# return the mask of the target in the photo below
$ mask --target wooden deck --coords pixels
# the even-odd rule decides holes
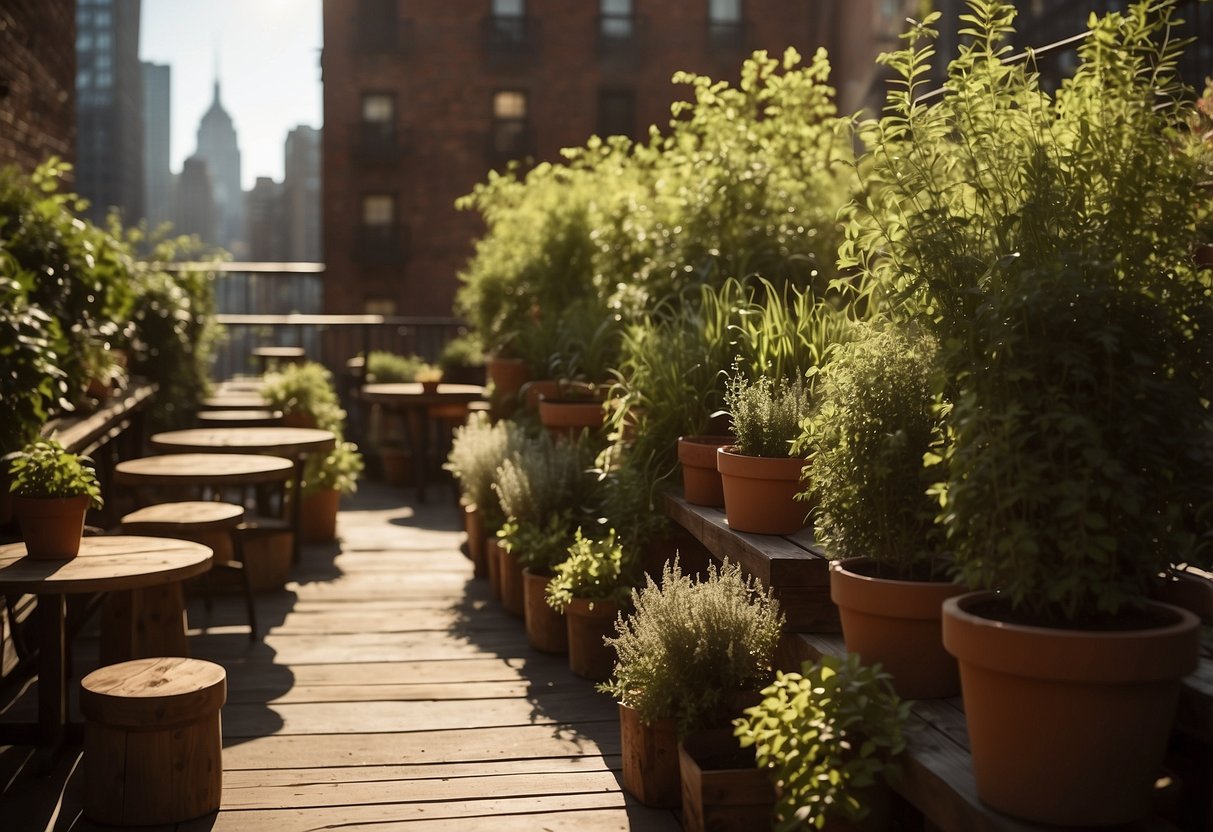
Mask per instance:
[[[191,654],[222,663],[228,670],[229,696],[222,713],[224,738],[223,806],[219,814],[175,826],[177,832],[299,832],[322,829],[427,830],[678,830],[675,813],[646,809],[621,792],[618,724],[614,702],[568,671],[564,657],[545,657],[528,648],[521,621],[504,613],[457,549],[463,537],[449,499],[411,507],[401,490],[366,485],[340,515],[341,545],[307,547],[287,591],[261,595],[257,602],[263,640],[249,644],[239,594],[218,597],[209,621],[199,600],[190,603]],[[0,829],[10,832],[101,829],[80,818],[81,771],[78,748],[63,754],[51,777],[34,776],[28,747],[0,748]],[[88,635],[76,641],[76,677],[93,667],[97,641]],[[31,690],[3,718],[24,719],[33,716]]]

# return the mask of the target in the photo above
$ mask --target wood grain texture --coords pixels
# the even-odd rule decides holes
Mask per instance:
[[[185,501],[156,504],[142,508],[123,516],[120,522],[127,534],[158,533],[172,531],[185,535],[233,529],[242,521],[245,512],[243,507],[235,504],[212,501]]]
[[[150,439],[151,446],[161,451],[181,453],[205,453],[209,452],[271,455],[276,456],[295,457],[306,453],[326,452],[334,447],[335,437],[332,432],[313,428],[273,427],[240,427],[200,428],[166,432],[153,435]]]
[[[24,557],[24,544],[18,543],[0,546],[0,590],[36,594],[98,592],[131,589],[179,581],[205,572],[210,567],[211,549],[196,543],[166,538],[117,535],[84,538],[77,558],[59,561],[37,561]]]
[[[290,460],[264,454],[175,453],[123,461],[114,467],[115,484],[126,486],[238,485],[284,482],[293,475],[294,467]]]

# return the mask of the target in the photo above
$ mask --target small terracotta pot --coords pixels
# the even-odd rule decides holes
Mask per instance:
[[[720,447],[729,446],[736,441],[733,436],[688,436],[678,438],[678,457],[682,467],[685,499],[691,504],[714,507],[724,506],[723,488],[720,474],[717,468],[717,452]]]
[[[623,780],[624,789],[645,805],[657,808],[677,808],[681,800],[681,788],[676,727],[673,719],[656,720],[652,723],[644,723],[635,709],[619,703]]]
[[[507,415],[512,412],[517,403],[517,396],[520,389],[530,378],[530,370],[524,360],[487,356],[485,362],[486,378],[493,386],[493,402],[494,412],[500,415]]]
[[[1149,813],[1152,788],[1160,771],[1183,677],[1195,669],[1199,659],[1199,619],[1185,610],[1151,602],[1146,608],[1171,623],[1145,630],[1109,631],[1063,630],[1020,625],[985,617],[975,611],[993,600],[991,593],[969,593],[944,602],[943,637],[946,649],[958,658],[978,797],[996,810],[1021,818],[1065,827],[1128,824]]]
[[[475,504],[468,504],[464,507],[464,520],[469,559],[473,562],[473,576],[479,578],[487,577],[488,572],[486,549],[486,544],[482,516]]]
[[[424,394],[432,394],[437,393],[440,382],[438,381],[424,381],[420,383]]]
[[[526,631],[528,642],[533,649],[541,652],[553,654],[565,654],[568,650],[567,625],[564,614],[558,612],[546,602],[546,588],[552,576],[533,571],[529,568],[523,570],[523,583]]]
[[[86,516],[91,501],[87,494],[63,498],[36,498],[13,495],[12,500],[13,512],[18,518],[28,557],[35,559],[60,560],[73,558],[78,555]]]
[[[315,429],[318,426],[314,415],[307,411],[293,411],[282,416],[279,425],[283,427]]]
[[[501,598],[502,604],[506,611],[520,618],[525,616],[525,597],[524,592],[523,569],[515,553],[508,551],[503,547],[499,547],[499,577],[501,588]]]
[[[805,527],[809,507],[794,498],[802,490],[801,475],[805,463],[804,459],[749,456],[738,453],[735,445],[717,449],[717,466],[722,479],[726,519],[733,531],[775,535],[790,535]]]
[[[541,397],[558,398],[560,390],[560,381],[555,379],[542,379],[530,381],[523,385],[519,393],[520,402],[524,408],[533,412],[538,412],[539,404]]]
[[[586,429],[593,431],[601,429],[605,420],[606,412],[602,402],[594,400],[589,401],[579,400],[553,399],[541,396],[539,403],[539,414],[541,422],[554,437],[562,436],[571,437],[579,434]]]
[[[485,559],[491,598],[501,600],[502,596],[500,574],[500,567],[501,551],[496,535],[488,535],[485,540]]]
[[[722,829],[758,829],[769,828],[775,800],[775,789],[765,771],[756,767],[753,747],[741,750],[731,728],[696,731],[679,743],[683,832],[711,832]]]
[[[336,529],[340,500],[340,492],[335,489],[327,489],[305,495],[300,503],[300,535],[303,543],[323,543],[333,541],[336,537]]]
[[[942,647],[942,602],[967,591],[956,583],[895,580],[871,577],[865,567],[872,563],[868,558],[854,558],[830,563],[831,598],[838,607],[847,651],[859,654],[866,664],[880,663],[894,678],[894,687],[903,699],[945,698],[960,695],[960,684],[956,660]]]
[[[577,676],[595,681],[606,681],[613,672],[616,655],[614,648],[605,644],[603,639],[615,636],[615,623],[619,610],[619,605],[610,601],[573,598],[565,608],[569,663],[570,670]]]

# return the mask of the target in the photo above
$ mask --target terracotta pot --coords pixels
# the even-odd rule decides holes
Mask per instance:
[[[573,598],[565,609],[569,663],[570,670],[577,676],[595,681],[606,681],[613,672],[616,655],[614,648],[605,644],[603,639],[615,636],[615,623],[620,607],[614,602],[610,601]]]
[[[756,767],[753,747],[741,749],[730,727],[696,732],[687,737],[678,745],[681,786],[682,820],[684,832],[713,832],[723,830],[770,829],[776,790],[764,771]]]
[[[733,531],[777,535],[790,535],[805,527],[809,508],[806,504],[795,500],[795,495],[802,490],[801,473],[806,463],[804,459],[749,456],[738,453],[734,445],[717,449],[717,466],[722,478],[726,519]]]
[[[1207,623],[1213,621],[1213,580],[1197,572],[1175,571],[1170,573],[1157,585],[1151,588],[1150,596],[1152,600],[1176,606],[1189,611]]]
[[[86,515],[91,501],[87,494],[63,498],[36,498],[13,495],[12,500],[13,512],[18,518],[28,557],[35,559],[62,560],[76,557],[79,551]]]
[[[336,527],[341,493],[334,488],[304,495],[300,507],[300,534],[303,543],[326,543],[336,539]]]
[[[724,505],[723,487],[720,474],[717,468],[717,452],[719,448],[730,445],[736,441],[733,436],[688,436],[678,438],[678,457],[682,467],[685,499],[691,504],[704,506],[719,507]]]
[[[496,535],[488,535],[485,540],[485,559],[491,597],[500,601],[502,597],[500,573],[501,550]]]
[[[541,422],[553,436],[573,437],[588,429],[592,431],[600,430],[604,424],[606,413],[602,402],[595,400],[588,401],[582,400],[552,399],[540,396],[539,413]]]
[[[564,614],[557,612],[546,602],[546,588],[551,579],[550,575],[533,571],[529,568],[523,570],[523,583],[526,633],[528,642],[532,648],[540,652],[555,654],[565,654],[568,650],[567,625]]]
[[[901,697],[907,699],[945,698],[960,695],[960,684],[956,660],[942,647],[942,602],[967,591],[956,583],[892,580],[868,576],[866,567],[873,563],[867,558],[855,558],[830,563],[831,598],[838,607],[847,651],[859,654],[867,664],[879,663],[894,676],[894,686]]]
[[[486,544],[482,516],[475,504],[468,504],[464,507],[464,520],[469,557],[473,564],[473,576],[479,578],[487,577],[488,572],[486,549]]]
[[[424,381],[420,383],[424,394],[432,394],[437,393],[440,382],[438,381]]]
[[[486,377],[493,385],[498,395],[503,396],[514,396],[530,378],[530,371],[525,361],[521,359],[504,358],[493,356],[487,356],[485,363]]]
[[[288,413],[284,413],[279,423],[281,427],[304,428],[315,429],[317,426],[316,418],[312,413],[305,411],[296,411]]]
[[[1170,623],[1146,630],[1114,631],[1061,630],[1012,624],[984,617],[976,612],[994,597],[989,593],[970,593],[944,602],[943,637],[946,649],[958,658],[977,790],[982,801],[1003,813],[1038,822],[1066,826],[1127,824],[1148,814],[1152,788],[1161,768],[1182,678],[1196,668],[1199,655],[1199,620],[1187,611],[1154,602],[1146,607]]]
[[[520,402],[524,408],[533,412],[538,411],[540,401],[542,397],[558,398],[560,390],[560,382],[555,379],[531,380],[523,385],[519,393]]]
[[[525,602],[523,572],[523,568],[514,553],[508,551],[503,547],[499,547],[499,577],[501,588],[501,598],[502,604],[506,611],[518,617],[525,617]]]
[[[681,800],[681,791],[677,735],[674,719],[657,720],[652,723],[644,723],[635,709],[619,703],[619,711],[624,789],[645,805],[657,808],[677,808]]]

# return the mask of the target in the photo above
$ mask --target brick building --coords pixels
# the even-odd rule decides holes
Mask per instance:
[[[0,166],[15,164],[28,172],[51,155],[70,161],[75,161],[76,118],[75,114],[76,36],[74,0],[5,0],[0,6]]]
[[[875,78],[874,54],[891,46],[906,4],[900,0],[850,0],[845,3],[813,3],[802,0],[470,0],[324,0],[324,85],[323,212],[327,312],[450,315],[457,273],[467,259],[479,227],[476,216],[454,210],[453,203],[494,168],[513,158],[557,159],[560,147],[581,145],[592,133],[642,135],[650,124],[666,125],[677,89],[669,81],[675,70],[688,70],[735,82],[742,60],[756,48],[779,54],[790,45],[806,54],[821,44],[830,49],[843,111],[862,105]]]

